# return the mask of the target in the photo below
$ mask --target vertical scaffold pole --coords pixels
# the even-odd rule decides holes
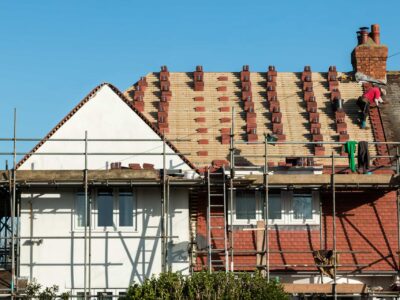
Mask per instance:
[[[88,227],[88,292],[90,296],[91,294],[91,273],[92,251],[92,221],[91,217],[92,211],[92,197],[89,196],[88,185],[88,133],[89,132],[85,131],[85,168],[86,172],[85,179],[85,195],[86,199],[84,200],[88,202],[88,211],[87,215],[88,221],[87,219]]]
[[[234,123],[235,117],[235,109],[236,108],[232,107],[232,119],[230,135],[230,162],[231,166],[230,175],[230,191],[229,195],[230,201],[230,215],[229,222],[228,226],[230,234],[230,258],[231,256],[230,265],[230,271],[233,272],[234,270],[234,244],[233,221],[233,210],[234,186],[235,168],[235,164],[234,141],[234,131],[235,121]]]
[[[87,294],[87,244],[88,228],[87,223],[88,225],[88,200],[87,179],[88,175],[87,162],[87,131],[85,131],[84,158],[84,199],[85,203],[84,216],[84,299],[88,299]]]
[[[264,241],[265,239],[265,246],[266,274],[267,282],[269,282],[270,278],[270,272],[269,259],[270,261],[269,254],[270,256],[269,249],[269,228],[268,224],[269,210],[269,181],[268,172],[269,174],[268,165],[268,144],[267,135],[265,135],[264,144],[264,199],[264,220],[265,228],[264,232],[265,236]]]
[[[397,189],[397,231],[398,229],[397,236],[398,242],[397,246],[398,248],[397,253],[398,257],[398,261],[397,265],[398,269],[397,271],[399,275],[400,273],[400,189]]]
[[[163,172],[161,180],[162,180],[162,186],[161,207],[161,221],[160,219],[161,225],[160,223],[161,229],[161,254],[162,272],[166,272],[166,247],[165,234],[166,236],[165,229],[165,209],[166,187],[166,159],[165,154],[166,148],[165,141],[165,137],[163,136]]]
[[[15,274],[15,220],[16,198],[16,127],[17,113],[14,107],[14,113],[13,136],[13,171],[12,190],[11,213],[11,230],[12,234],[11,239],[11,292],[11,298],[14,299],[15,289],[15,279],[16,281]]]
[[[169,179],[170,178],[166,177],[166,188],[165,207],[165,222],[166,242],[166,255],[165,253],[166,261],[166,267],[168,272],[172,271],[171,270],[171,266],[168,260],[168,246],[170,237],[169,236],[171,235],[169,231],[170,230],[169,223],[169,214],[170,194],[170,184]]]
[[[333,265],[334,276],[333,281],[333,295],[335,300],[337,299],[337,289],[336,291],[337,283],[337,264],[336,259],[337,261],[336,232],[336,203],[335,176],[335,168],[334,153],[332,150],[332,173],[331,178],[332,200],[332,210],[333,232],[333,258],[334,256]]]

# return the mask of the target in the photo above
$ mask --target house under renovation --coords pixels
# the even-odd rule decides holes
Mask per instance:
[[[269,280],[279,280],[291,295],[330,295],[352,297],[397,297],[400,286],[399,269],[399,153],[400,73],[386,71],[388,48],[380,42],[379,25],[372,25],[371,30],[363,28],[357,33],[358,43],[351,54],[353,72],[342,72],[333,65],[323,72],[314,72],[309,65],[299,72],[281,72],[271,64],[263,72],[252,72],[247,64],[238,72],[207,73],[200,65],[190,72],[170,72],[165,65],[157,72],[147,74],[123,93],[107,82],[95,88],[28,153],[18,152],[18,144],[28,141],[13,136],[14,157],[21,155],[12,168],[1,172],[1,237],[2,291],[6,294],[23,292],[24,282],[35,280],[45,286],[58,285],[61,291],[68,291],[75,295],[122,295],[130,284],[165,271],[179,271],[186,275],[203,270],[235,272],[260,270]],[[372,81],[386,89],[385,105],[371,105],[366,129],[360,129],[357,99]],[[367,170],[355,169],[345,150],[355,145],[356,141],[367,157],[360,156],[358,162]],[[354,76],[355,72],[364,76],[363,82]]]

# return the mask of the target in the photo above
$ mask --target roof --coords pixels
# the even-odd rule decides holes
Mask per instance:
[[[229,158],[229,144],[226,139],[232,124],[233,114],[235,141],[245,142],[249,140],[248,127],[249,122],[242,90],[243,83],[240,72],[202,72],[204,91],[194,91],[194,72],[170,72],[167,79],[170,93],[169,105],[167,115],[167,130],[165,134],[168,139],[189,138],[190,142],[176,142],[175,145],[179,151],[191,154],[186,157],[197,167],[208,165],[214,160],[225,160]],[[276,92],[282,116],[283,133],[286,141],[307,142],[311,141],[313,137],[311,133],[310,116],[304,96],[301,72],[278,72],[275,77],[276,85]],[[327,72],[311,72],[313,89],[317,104],[317,109],[323,142],[339,141],[339,133],[337,132],[336,117],[331,105],[331,95],[329,88]],[[369,129],[360,129],[357,122],[358,114],[357,99],[362,93],[362,88],[357,82],[337,82],[341,97],[345,100],[344,105],[345,120],[349,139],[359,141],[374,141],[374,124],[369,124]],[[269,109],[267,87],[267,72],[250,72],[252,99],[256,117],[249,121],[256,123],[256,133],[259,142],[264,139],[263,134],[273,133],[272,113]],[[142,113],[150,122],[161,129],[165,128],[165,124],[161,124],[158,119],[161,96],[160,72],[146,74],[147,87],[141,90],[144,107]],[[252,165],[263,165],[264,161],[262,157],[255,158],[250,155],[264,155],[264,144],[236,144],[239,153],[246,157],[241,163]],[[312,146],[288,145],[277,145],[268,149],[268,155],[281,155],[289,156],[312,155],[316,153]],[[130,101],[134,100],[140,82],[128,88],[124,94]],[[338,154],[342,151],[340,146],[325,145],[325,154],[329,155],[332,151]],[[316,159],[317,162],[329,164],[328,160]],[[281,162],[284,158],[275,158],[270,161]],[[341,77],[342,73],[338,72],[337,77]],[[372,156],[376,150],[372,149]],[[234,114],[230,108],[234,108]]]

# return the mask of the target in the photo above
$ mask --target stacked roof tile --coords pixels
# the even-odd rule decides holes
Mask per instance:
[[[251,72],[246,65],[241,72],[204,72],[201,67],[197,67],[195,72],[168,72],[168,86],[161,86],[161,73],[150,73],[144,78],[147,85],[143,98],[143,115],[170,139],[189,138],[192,142],[173,142],[179,152],[190,153],[187,157],[196,167],[208,166],[214,160],[226,160],[229,156],[229,135],[233,122],[234,126],[235,141],[249,142],[262,140],[265,134],[281,134],[281,140],[301,142],[312,141],[317,132],[311,131],[310,110],[318,115],[319,133],[324,142],[339,141],[340,132],[332,103],[332,90],[329,86],[328,73],[310,72],[315,104],[311,110],[311,104],[304,100],[304,82],[307,78],[302,78],[302,73],[284,72],[276,72],[275,78],[269,78],[267,72]],[[346,116],[346,129],[349,139],[360,141],[374,141],[374,136],[370,124],[368,130],[360,129],[357,122],[358,112],[356,100],[362,93],[362,87],[355,82],[335,82],[335,88],[340,89],[341,96],[344,100],[343,109]],[[263,144],[236,144],[237,151],[246,158],[243,164],[256,165],[263,165],[264,161],[263,157],[250,157],[265,153]],[[277,145],[269,149],[269,155],[299,156],[315,154],[314,147],[298,145]],[[168,130],[164,131],[165,125],[161,125],[159,108],[167,89],[170,96],[168,103]],[[336,145],[324,145],[324,154],[341,153],[341,147]],[[127,98],[133,100],[139,85],[135,84],[124,92]],[[279,112],[280,120],[274,119],[274,108],[270,104],[279,103],[279,108],[275,112]],[[314,159],[318,163],[328,163],[327,159]],[[274,158],[269,160],[278,163],[285,158]],[[274,99],[268,99],[269,92],[274,92]],[[337,78],[343,73],[337,72]],[[277,83],[267,84],[273,81]],[[277,131],[278,127],[283,129]]]

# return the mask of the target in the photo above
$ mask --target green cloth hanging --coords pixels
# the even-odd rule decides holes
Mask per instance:
[[[355,154],[357,143],[356,141],[347,141],[344,146],[345,146],[345,152],[348,153],[349,165],[350,169],[352,172],[356,172]]]

